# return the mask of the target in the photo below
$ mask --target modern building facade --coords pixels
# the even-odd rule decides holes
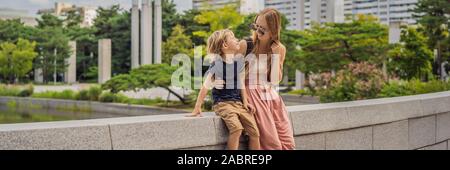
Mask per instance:
[[[418,1],[419,0],[355,0],[346,2],[346,9],[350,9],[350,5],[352,10],[352,14],[371,14],[378,17],[381,23],[388,25],[392,22],[405,22],[409,24],[417,24],[416,20],[415,20],[412,15],[414,13],[409,10],[414,8]]]
[[[265,8],[273,8],[278,10],[278,11],[286,16],[289,22],[289,24],[286,29],[289,29],[298,30],[302,28],[302,23],[304,23],[305,22],[301,19],[304,18],[303,12],[304,14],[304,10],[303,6],[304,6],[303,0],[265,0]]]
[[[54,8],[48,9],[42,9],[38,11],[38,15],[39,14],[49,13],[59,17],[63,18],[67,16],[68,12],[73,11],[78,12],[82,18],[82,22],[79,24],[83,27],[88,27],[93,25],[93,22],[97,15],[96,9],[95,7],[85,6],[78,6],[67,3],[56,2]]]
[[[192,0],[192,8],[201,10],[206,9],[210,9],[223,8],[223,7],[231,5],[236,6],[237,10],[242,14],[245,14],[256,13],[264,9],[265,0]]]
[[[387,25],[393,22],[404,22],[410,24],[416,24],[416,20],[414,19],[410,10],[414,8],[418,0],[265,0],[265,7],[271,7],[276,9],[285,14],[290,22],[288,29],[296,29],[301,30],[310,28],[313,22],[319,23],[332,22],[343,22],[351,20],[353,16],[360,14],[373,15],[379,18],[381,23]]]
[[[416,20],[412,16],[410,9],[414,8],[418,0],[188,0],[192,2],[192,8],[196,9],[219,8],[228,5],[236,5],[242,14],[256,13],[265,8],[272,8],[276,9],[286,16],[290,23],[287,27],[288,29],[297,30],[309,29],[313,23],[340,22],[350,21],[352,17],[358,14],[374,15],[379,18],[381,23],[388,25],[393,22],[404,22],[410,24],[415,24]]]

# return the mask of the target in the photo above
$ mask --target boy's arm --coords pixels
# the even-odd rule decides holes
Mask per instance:
[[[204,100],[206,96],[209,89],[211,88],[212,84],[212,75],[210,74],[208,74],[205,81],[202,86],[198,95],[195,106],[194,110],[192,112],[188,117],[194,117],[201,116],[201,108]]]

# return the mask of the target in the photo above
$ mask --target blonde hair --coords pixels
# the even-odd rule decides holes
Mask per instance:
[[[227,29],[224,29],[216,31],[215,32],[211,34],[207,41],[207,51],[208,55],[215,54],[217,54],[220,55],[223,59],[224,55],[224,54],[222,50],[223,44],[225,44],[227,39],[229,35],[233,35],[233,33],[231,30]],[[215,59],[211,59],[212,62]],[[211,57],[213,57],[212,55]]]

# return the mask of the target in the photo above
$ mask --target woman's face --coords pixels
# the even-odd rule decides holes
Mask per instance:
[[[271,39],[271,36],[269,30],[268,25],[266,21],[263,16],[259,16],[255,23],[258,30],[259,28],[259,31],[256,31],[257,35],[257,38],[261,41],[266,41]]]

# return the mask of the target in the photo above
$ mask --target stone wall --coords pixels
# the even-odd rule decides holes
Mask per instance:
[[[450,92],[436,93],[412,96],[337,103],[296,106],[288,107],[289,113],[294,130],[297,149],[331,150],[342,149],[365,149],[369,150],[390,149],[417,149],[421,150],[434,149],[449,149],[450,131]],[[0,125],[0,149],[104,149],[108,150],[133,149],[224,149],[227,136],[226,128],[220,118],[211,113],[204,113],[204,117],[198,118],[186,118],[183,114],[148,116],[52,122],[15,124],[8,124]]]

